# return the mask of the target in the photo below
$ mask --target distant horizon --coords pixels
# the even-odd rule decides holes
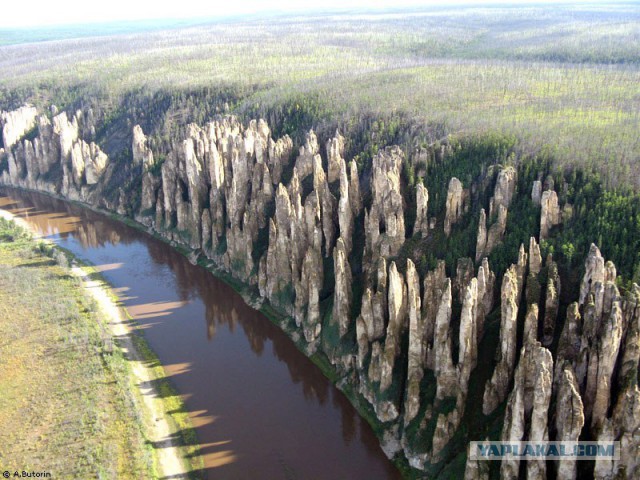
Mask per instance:
[[[210,21],[268,13],[277,14],[297,14],[359,10],[377,11],[391,9],[465,6],[465,7],[493,5],[498,6],[549,4],[634,4],[637,0],[623,0],[608,2],[597,0],[569,1],[565,0],[527,0],[515,1],[493,0],[456,0],[449,2],[442,0],[384,0],[373,5],[369,1],[359,0],[328,0],[312,7],[300,7],[300,3],[293,0],[279,0],[267,2],[256,0],[246,0],[229,8],[227,3],[224,7],[218,1],[185,0],[179,4],[159,6],[149,0],[141,0],[134,2],[123,0],[112,0],[109,4],[109,9],[92,7],[78,0],[70,0],[54,3],[43,0],[32,0],[29,5],[29,15],[25,15],[25,11],[20,5],[12,4],[3,7],[3,14],[0,18],[0,31],[30,29],[46,29],[60,27],[76,27],[106,24],[129,24],[141,22],[160,23],[194,23],[198,21]]]

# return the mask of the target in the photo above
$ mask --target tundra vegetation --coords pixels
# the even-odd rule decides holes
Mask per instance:
[[[5,46],[0,51],[1,108],[9,112],[31,102],[8,120],[0,172],[4,184],[41,190],[110,210],[132,219],[178,245],[192,249],[202,265],[220,268],[265,302],[263,307],[343,389],[379,434],[384,450],[411,476],[512,477],[525,468],[533,479],[547,476],[545,463],[472,463],[465,459],[469,439],[620,439],[624,454],[619,462],[559,462],[550,477],[638,476],[638,388],[640,273],[640,95],[640,10],[636,2],[605,4],[542,6],[443,7],[424,10],[261,18],[140,34]]]

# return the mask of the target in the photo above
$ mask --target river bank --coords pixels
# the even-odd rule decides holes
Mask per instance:
[[[109,212],[102,212],[86,205],[37,192],[27,193],[21,190],[8,190],[4,198],[20,216],[61,245],[100,267],[105,278],[116,287],[120,299],[136,320],[150,345],[157,353],[177,390],[184,397],[200,443],[196,446],[213,478],[241,478],[258,464],[264,478],[279,478],[283,472],[287,478],[358,478],[366,471],[370,478],[399,479],[398,472],[384,455],[367,418],[354,408],[352,397],[334,387],[338,380],[326,359],[305,354],[302,343],[283,328],[283,318],[266,303],[257,302],[249,289],[227,275],[216,272],[210,262],[178,244],[152,234],[143,226]],[[203,339],[198,323],[198,319],[207,319],[207,336]],[[245,411],[250,411],[254,420],[246,425]],[[237,328],[243,335],[234,334]]]
[[[44,471],[54,470],[59,460],[77,462],[85,468],[94,468],[112,478],[200,478],[201,458],[192,454],[195,447],[195,435],[179,396],[173,391],[159,362],[142,337],[134,332],[132,319],[98,271],[69,252],[38,236],[25,221],[6,211],[0,210],[0,218],[19,226],[14,228],[5,222],[5,241],[0,245],[3,273],[18,278],[17,284],[34,285],[29,295],[13,295],[15,301],[11,301],[11,285],[3,285],[3,297],[5,325],[22,332],[29,327],[19,325],[20,321],[29,319],[42,320],[46,326],[50,315],[46,312],[57,305],[55,297],[47,301],[49,292],[57,292],[60,301],[69,303],[70,316],[78,319],[78,323],[70,326],[71,331],[55,329],[64,344],[75,343],[81,336],[85,349],[82,362],[67,362],[50,374],[31,377],[27,390],[31,391],[54,382],[53,392],[48,389],[41,400],[47,400],[54,418],[39,428],[53,428],[49,435],[40,434],[37,442],[47,454],[38,465]],[[56,410],[56,394],[68,400],[65,407],[83,414],[82,424],[89,423],[92,432],[77,431],[76,442],[83,440],[101,451],[117,450],[112,471],[100,463],[101,456],[95,453],[96,462],[88,466],[71,455],[58,460],[47,446],[58,444],[58,438],[70,435],[68,427],[56,427],[55,417],[64,413]],[[87,369],[91,369],[85,388],[100,399],[90,403],[96,411],[82,412],[83,403],[78,404],[63,391],[68,386],[58,376],[71,373],[74,378],[85,378]],[[6,389],[4,410],[15,408],[36,409],[39,402],[32,397],[11,394],[21,390],[20,381],[15,381],[15,375],[4,378],[9,382]],[[25,342],[46,346],[47,353],[56,349],[58,338],[47,338],[46,327],[35,329],[43,334],[39,336],[19,336],[7,345],[11,355]],[[9,448],[4,454],[2,465],[21,471],[24,465],[36,466],[27,454],[23,459]],[[16,433],[30,426],[12,423],[6,415],[3,433]],[[23,363],[31,365],[41,374],[43,358],[23,356]],[[103,382],[103,386],[90,384],[95,375],[111,378],[111,382]],[[68,471],[60,466],[56,478],[66,477]],[[102,362],[103,371],[91,361]],[[6,355],[13,367],[17,363]],[[20,228],[33,234],[20,233]],[[34,447],[30,441],[26,451]]]
[[[242,297],[246,305],[258,311],[286,335],[294,344],[297,349],[310,360],[319,369],[323,376],[342,392],[363,420],[371,427],[384,451],[385,433],[384,425],[378,420],[371,406],[349,385],[348,381],[343,381],[334,367],[324,353],[318,352],[310,353],[303,338],[297,335],[294,320],[275,308],[263,299],[255,289],[235,278],[204,256],[202,252],[191,248],[187,245],[171,240],[152,228],[138,221],[111,211],[105,210],[96,206],[43,191],[20,188],[19,190],[35,193],[63,201],[105,216],[143,233],[149,235],[167,245],[186,258],[193,265],[197,265],[203,268],[217,279],[222,281]],[[401,455],[389,455],[385,453],[403,478],[418,478],[405,457]],[[185,440],[186,445],[194,444],[193,439]],[[140,336],[135,336],[143,342]]]

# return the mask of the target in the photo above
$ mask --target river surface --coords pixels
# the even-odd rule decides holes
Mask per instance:
[[[200,448],[209,479],[289,479],[366,480],[399,478],[397,470],[384,455],[373,432],[348,401],[296,347],[284,333],[260,313],[245,304],[242,298],[228,286],[201,267],[192,265],[171,247],[147,234],[89,210],[39,194],[0,188],[0,207],[22,217],[43,235],[96,266],[112,285],[164,366],[167,374],[184,401],[197,431]]]

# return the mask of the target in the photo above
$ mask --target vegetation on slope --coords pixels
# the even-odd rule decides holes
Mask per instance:
[[[558,164],[594,168],[602,173],[606,184],[640,186],[632,173],[640,156],[640,145],[637,140],[640,106],[637,94],[640,40],[636,34],[640,21],[636,2],[625,3],[546,6],[437,7],[406,12],[321,15],[305,17],[275,17],[140,34],[0,47],[0,108],[9,109],[28,99],[45,109],[52,103],[70,111],[84,104],[99,105],[109,119],[143,124],[144,131],[168,140],[174,125],[201,120],[216,112],[236,113],[247,119],[261,115],[285,134],[325,122],[347,125],[356,118],[393,116],[422,125],[440,125],[439,133],[476,134],[495,132],[517,136],[520,150],[533,153],[550,147]],[[167,120],[146,129],[144,123],[154,123],[162,111]],[[142,110],[132,111],[132,97]]]

